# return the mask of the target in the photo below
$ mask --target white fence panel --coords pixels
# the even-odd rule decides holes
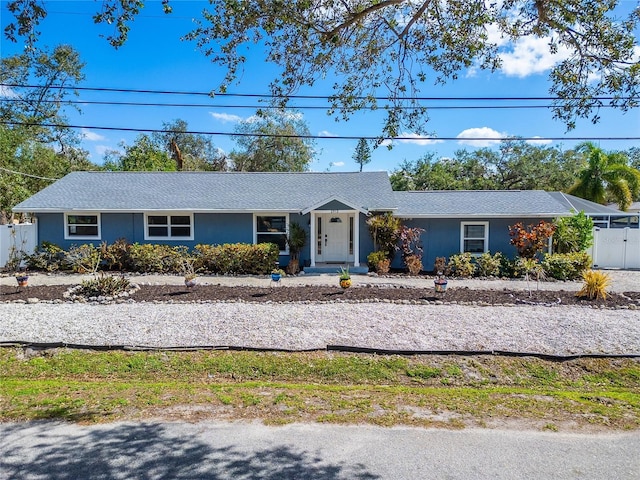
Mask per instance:
[[[35,224],[14,224],[0,225],[0,268],[4,268],[11,258],[12,252],[23,252],[31,255],[35,250],[37,246],[37,228]]]
[[[628,228],[620,229],[608,229],[594,228],[594,243],[592,250],[593,266],[599,268],[609,268],[636,269],[640,268],[640,229],[632,229]]]

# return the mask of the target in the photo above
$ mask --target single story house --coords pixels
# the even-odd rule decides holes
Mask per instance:
[[[508,226],[520,221],[528,224],[570,215],[581,210],[589,215],[604,218],[620,217],[623,212],[557,192],[531,191],[392,191],[387,172],[315,173],[177,172],[72,172],[16,206],[13,211],[32,214],[37,224],[38,242],[47,241],[68,249],[72,244],[110,242],[123,238],[132,243],[160,243],[193,247],[198,244],[249,243],[273,242],[280,246],[280,264],[287,265],[289,252],[284,237],[291,223],[296,222],[306,230],[309,241],[301,253],[300,261],[307,271],[335,271],[338,264],[349,264],[354,272],[366,271],[366,259],[375,247],[366,222],[368,215],[389,211],[408,225],[423,228],[424,264],[426,270],[430,270],[435,258],[467,251],[474,253],[499,252],[514,256],[515,250],[509,243]],[[394,266],[401,266],[397,257]]]

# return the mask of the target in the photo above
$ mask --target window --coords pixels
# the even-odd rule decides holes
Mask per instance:
[[[193,215],[189,214],[183,215],[160,215],[154,214],[152,215],[145,215],[145,240],[152,239],[182,239],[193,240]]]
[[[100,214],[65,214],[65,239],[100,239]]]
[[[481,254],[488,251],[488,222],[477,222],[473,223],[461,222],[461,252],[463,253],[468,252],[474,254]]]
[[[287,252],[287,246],[286,237],[288,229],[288,215],[256,215],[254,224],[255,234],[255,243],[273,243],[278,245],[281,252]]]

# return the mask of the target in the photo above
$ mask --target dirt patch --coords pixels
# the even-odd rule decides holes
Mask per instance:
[[[129,298],[138,302],[223,302],[228,301],[285,303],[292,302],[398,302],[417,303],[441,301],[448,303],[473,303],[485,305],[511,304],[524,305],[574,305],[607,307],[640,306],[640,292],[611,293],[606,300],[589,300],[576,297],[575,292],[562,290],[557,291],[533,290],[530,295],[528,291],[505,289],[501,290],[461,288],[450,288],[443,294],[436,294],[432,288],[370,286],[354,287],[344,290],[338,287],[321,286],[271,287],[201,285],[191,288],[173,285],[142,285],[140,289]],[[52,285],[50,286],[35,286],[23,288],[2,286],[0,290],[0,301],[26,300],[33,298],[49,301],[64,300],[63,294],[70,286]]]

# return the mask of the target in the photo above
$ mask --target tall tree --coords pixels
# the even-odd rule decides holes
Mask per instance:
[[[631,203],[640,196],[640,171],[627,165],[628,158],[624,155],[617,152],[607,154],[601,148],[590,142],[584,142],[577,150],[585,155],[585,164],[579,175],[578,181],[569,189],[568,193],[605,205],[609,201],[615,202],[621,210],[625,211]]]
[[[359,163],[359,171],[362,172],[364,164],[365,165],[371,162],[371,152],[368,144],[366,139],[362,138],[359,140],[354,153],[353,158],[358,165]]]
[[[236,171],[273,172],[297,172],[306,171],[315,154],[314,147],[314,141],[310,137],[309,129],[301,114],[290,110],[260,111],[254,116],[238,124],[235,131],[238,135],[236,142],[241,150],[231,152],[230,157],[232,164],[231,169]]]
[[[156,145],[164,149],[175,162],[177,170],[212,171],[226,170],[226,156],[214,144],[210,136],[188,133],[188,123],[181,119],[177,119],[172,122],[163,122],[163,132],[152,133],[152,138]]]
[[[82,70],[85,64],[80,60],[79,53],[68,45],[61,45],[54,48],[52,52],[35,50],[28,51],[24,54],[3,58],[0,63],[0,83],[5,86],[3,100],[0,104],[0,118],[3,123],[10,126],[27,128],[31,130],[30,137],[45,143],[56,142],[62,150],[78,143],[78,136],[66,126],[67,122],[63,109],[72,106],[68,98],[78,94],[74,87],[85,78]],[[49,127],[45,124],[56,125]]]
[[[289,95],[301,86],[312,86],[319,80],[336,75],[343,79],[334,85],[330,111],[344,118],[363,108],[388,108],[383,137],[396,137],[402,126],[422,134],[426,112],[417,97],[422,84],[450,81],[471,67],[493,71],[500,67],[503,42],[544,40],[551,54],[564,51],[564,59],[552,67],[549,75],[551,96],[555,97],[554,115],[572,128],[577,118],[598,119],[597,111],[606,103],[624,110],[636,106],[640,85],[640,67],[636,58],[637,40],[635,34],[640,15],[638,6],[624,19],[615,10],[619,1],[567,0],[546,1],[426,0],[315,0],[311,1],[211,0],[196,29],[184,38],[194,41],[216,63],[226,68],[227,74],[220,91],[236,81],[246,59],[246,46],[265,45],[267,62],[279,65],[281,70],[271,84],[273,93],[286,102]],[[47,2],[43,0],[8,0],[7,7],[16,19],[5,28],[5,35],[12,40],[24,35],[31,46],[37,41],[39,23],[46,17]],[[106,38],[117,48],[125,42],[131,23],[144,7],[144,1],[103,0],[93,21],[107,25],[117,33]],[[161,5],[165,13],[171,12],[170,0],[163,0]]]
[[[114,171],[177,171],[176,163],[167,152],[156,144],[149,135],[143,134],[139,134],[132,145],[120,144],[121,151],[109,151],[105,154],[104,161],[104,169]]]

